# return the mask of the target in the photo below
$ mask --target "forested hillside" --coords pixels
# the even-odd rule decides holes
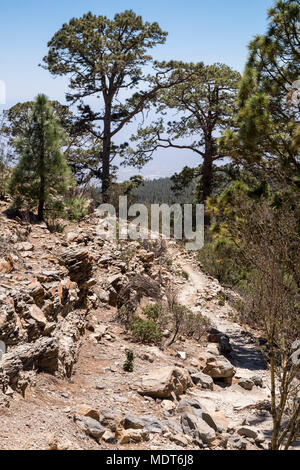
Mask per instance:
[[[174,183],[170,178],[166,177],[162,178],[150,180],[145,180],[138,188],[134,190],[132,194],[135,196],[137,201],[142,203],[157,204],[165,203],[171,205],[175,203],[187,203],[193,201],[193,192],[195,189],[195,183],[190,183],[187,188],[184,189],[179,193],[174,192],[172,189],[174,187]]]

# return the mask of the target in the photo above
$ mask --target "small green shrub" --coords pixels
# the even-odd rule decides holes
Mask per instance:
[[[79,221],[85,217],[87,215],[88,211],[87,204],[88,206],[88,201],[85,199],[81,197],[71,197],[73,198],[69,198],[66,202],[68,217],[69,219]]]
[[[158,304],[150,304],[145,307],[142,312],[147,318],[155,321],[159,320],[163,320],[162,319],[164,315],[164,308],[162,304],[156,303]]]
[[[158,344],[161,342],[163,337],[161,328],[158,326],[154,320],[145,320],[138,316],[134,316],[130,323],[126,327],[137,340],[143,343],[152,344],[150,343]]]
[[[125,352],[126,356],[126,359],[123,365],[123,370],[126,372],[133,372],[134,366],[134,354],[133,350],[129,349],[128,348]]]

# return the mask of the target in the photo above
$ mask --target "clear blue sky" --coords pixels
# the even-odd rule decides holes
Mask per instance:
[[[206,63],[223,62],[242,72],[247,56],[247,45],[253,36],[264,32],[266,28],[267,9],[272,6],[274,0],[124,0],[5,0],[1,0],[0,35],[0,79],[5,81],[7,89],[7,108],[17,102],[31,99],[40,92],[44,92],[52,99],[64,100],[67,83],[65,79],[53,79],[48,72],[37,66],[47,52],[47,43],[64,22],[68,22],[73,17],[78,17],[89,11],[101,15],[112,17],[115,13],[131,9],[148,21],[157,21],[163,29],[169,33],[166,44],[153,50],[153,56],[159,60],[167,60],[202,61]],[[152,163],[148,164],[143,173],[147,175],[169,175],[179,170],[186,164],[197,164],[197,159],[188,153],[180,151],[176,152],[166,152],[159,152]],[[132,174],[123,170],[122,177]],[[0,111],[4,108],[0,104]]]

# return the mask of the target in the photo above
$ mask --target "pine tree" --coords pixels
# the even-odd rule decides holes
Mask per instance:
[[[269,27],[266,34],[257,36],[252,40],[249,46],[250,54],[240,86],[238,99],[239,111],[236,122],[236,132],[229,130],[225,133],[225,143],[231,147],[231,155],[240,163],[246,164],[262,178],[271,179],[273,186],[293,186],[294,190],[299,185],[300,177],[299,146],[300,142],[300,132],[299,121],[300,101],[297,97],[297,86],[300,73],[300,54],[299,31],[300,6],[298,0],[278,0],[269,12]]]
[[[97,169],[93,169],[93,176],[101,180],[103,201],[107,202],[109,198],[109,190],[114,172],[113,159],[122,155],[127,143],[116,145],[114,140],[124,127],[145,110],[158,91],[171,85],[168,67],[164,70],[158,69],[149,52],[155,45],[164,44],[167,34],[155,23],[145,22],[131,10],[127,10],[122,13],[116,14],[112,20],[104,16],[96,16],[90,12],[79,18],[74,18],[62,26],[48,43],[49,49],[48,55],[44,59],[44,66],[55,76],[70,76],[69,92],[66,99],[72,104],[77,104],[80,112],[79,125],[89,130],[100,143],[96,157]],[[87,97],[95,97],[96,109],[86,102]],[[154,71],[153,75],[148,74],[152,67]]]
[[[66,141],[66,136],[56,117],[53,109],[45,95],[41,94],[36,97],[34,106],[23,132],[14,142],[15,149],[20,158],[18,163],[14,170],[10,184],[10,191],[14,198],[15,207],[25,207],[28,209],[37,209],[39,220],[44,220],[46,214],[59,209],[63,207],[62,197],[72,184],[71,173],[62,152],[62,148]]]
[[[194,152],[203,162],[200,169],[201,175],[201,188],[196,201],[205,203],[212,193],[214,184],[215,164],[226,156],[220,149],[218,143],[218,136],[230,125],[234,115],[236,95],[240,78],[240,74],[224,64],[214,64],[206,67],[203,63],[193,64],[175,63],[172,69],[171,80],[175,81],[178,75],[186,78],[182,81],[169,88],[158,93],[156,102],[157,110],[162,115],[148,127],[141,127],[137,135],[132,137],[132,142],[137,143],[135,148],[127,149],[128,163],[134,166],[141,166],[139,162],[149,161],[156,150],[162,148],[182,149]],[[166,122],[166,115],[170,110],[176,113],[176,119]],[[210,224],[207,212],[205,218],[206,225]],[[195,171],[195,176],[200,176],[199,171]],[[188,173],[192,173],[189,168]]]

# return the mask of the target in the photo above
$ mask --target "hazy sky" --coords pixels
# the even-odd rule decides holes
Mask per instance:
[[[62,24],[89,11],[110,17],[126,9],[132,9],[148,21],[157,21],[163,29],[169,33],[166,44],[153,49],[154,58],[160,60],[202,61],[206,63],[223,62],[242,72],[247,56],[247,45],[253,36],[264,32],[266,28],[267,9],[273,5],[273,0],[155,0],[147,1],[129,0],[125,1],[117,0],[0,0],[1,9],[0,24],[0,79],[6,82],[7,102],[5,107],[0,105],[0,111],[20,101],[30,100],[40,92],[44,92],[52,99],[64,100],[67,84],[65,79],[54,79],[49,73],[37,66],[47,52],[47,43]],[[141,173],[147,176],[166,176],[178,171],[185,165],[196,165],[199,160],[188,151],[158,151],[153,161],[146,166]],[[137,170],[123,169],[120,174],[121,178],[136,174]]]

